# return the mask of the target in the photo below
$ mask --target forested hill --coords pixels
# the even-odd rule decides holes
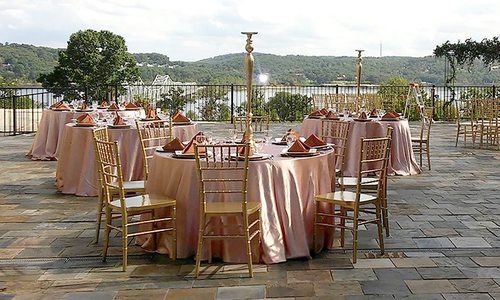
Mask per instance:
[[[314,56],[304,56],[292,55],[282,56],[270,54],[254,53],[255,61],[255,74],[264,73],[269,75],[271,84],[315,84],[354,83],[356,57]],[[151,82],[157,74],[169,74],[174,81],[187,82],[195,82],[203,84],[244,83],[244,69],[243,65],[244,53],[228,54],[193,62],[171,61],[168,56],[156,53],[139,53],[134,55],[137,61],[144,82]],[[403,57],[364,57],[363,62],[363,71],[362,82],[376,84],[394,76],[402,76],[410,81],[425,82],[432,84],[442,84],[444,79],[444,60],[433,57]],[[0,76],[8,80],[17,79],[28,82],[34,82],[40,73],[49,73],[57,63],[59,49],[21,44],[0,44]],[[471,70],[463,69],[457,73],[456,84],[488,84],[500,82],[500,70],[495,68],[491,71],[478,61]]]

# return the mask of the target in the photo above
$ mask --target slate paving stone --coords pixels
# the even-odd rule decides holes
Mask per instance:
[[[500,267],[500,256],[493,256],[491,257],[471,257],[472,260],[480,266],[483,267]]]
[[[332,270],[331,273],[334,282],[343,281],[363,281],[376,280],[378,279],[373,270],[374,269],[352,269],[348,270]]]
[[[283,297],[309,297],[315,295],[315,288],[313,283],[297,283],[293,284],[289,284],[272,286],[267,286],[266,291],[266,297],[272,298]]]
[[[466,278],[466,276],[456,267],[427,267],[425,268],[417,268],[417,272],[421,275],[423,279],[455,279]]]
[[[496,267],[479,267],[475,268],[471,267],[459,267],[460,271],[468,278],[500,278],[500,268]]]
[[[418,267],[432,267],[436,266],[435,262],[430,258],[426,257],[415,257],[413,258],[393,258],[391,259],[393,263],[397,268]]]
[[[486,241],[480,237],[449,237],[450,241],[458,248],[489,248],[492,246]]]
[[[184,300],[211,299],[215,299],[217,291],[216,288],[194,288],[192,289],[169,289],[165,298],[165,300]]]
[[[453,285],[447,280],[443,280],[440,279],[436,280],[405,280],[405,282],[413,294],[440,293],[452,293],[457,291]]]
[[[449,280],[456,288],[459,292],[464,293],[500,293],[500,286],[492,279],[483,279],[477,278],[479,279],[465,279]]]
[[[412,294],[411,293],[404,281],[400,279],[398,280],[392,280],[383,279],[375,281],[361,281],[360,283],[364,294],[387,295],[398,295],[396,296]]]
[[[394,280],[417,279],[421,279],[421,275],[417,272],[415,268],[390,268],[388,269],[374,269],[374,273],[375,273],[379,280],[383,280],[387,281]]]
[[[148,299],[163,299],[165,298],[168,291],[168,289],[142,289],[138,290],[122,290],[117,292],[115,298],[113,299],[118,300],[125,300]]]
[[[443,294],[444,298],[447,300],[488,300],[495,299],[490,296],[490,295],[483,293],[478,293],[480,294],[474,293],[468,293],[466,294]]]
[[[432,237],[430,238],[418,238],[414,239],[415,242],[418,248],[426,249],[447,248],[453,248],[455,247],[453,243],[451,242],[449,238],[443,237]]]
[[[287,283],[290,284],[297,283],[320,282],[324,282],[329,283],[333,281],[331,273],[327,270],[304,270],[302,271],[287,271]]]
[[[62,299],[65,300],[85,300],[89,299],[98,300],[110,300],[115,299],[115,298],[117,292],[112,291],[114,292],[108,291],[110,292],[83,292],[69,293],[65,295]]]
[[[361,287],[360,282],[354,281],[339,281],[341,282],[328,283],[330,284],[315,283],[314,286],[315,296],[325,296],[334,297],[350,295],[363,295],[363,291]]]

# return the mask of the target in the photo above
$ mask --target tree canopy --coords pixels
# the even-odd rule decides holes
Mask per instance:
[[[495,62],[500,61],[500,44],[499,37],[493,37],[491,40],[486,38],[478,42],[471,39],[467,39],[463,42],[459,41],[456,43],[451,43],[447,41],[441,45],[437,46],[434,50],[434,55],[437,57],[445,57],[450,65],[451,72],[449,78],[446,78],[446,83],[448,83],[455,79],[457,65],[462,66],[466,65],[469,67],[473,66],[474,62],[479,59],[487,66],[491,66]]]
[[[46,89],[57,94],[65,94],[66,96],[79,97],[86,96],[93,99],[103,97],[103,92],[105,93],[107,88],[120,85],[125,82],[135,82],[139,77],[139,71],[136,65],[136,60],[132,54],[128,53],[124,38],[109,31],[105,31],[86,30],[76,32],[71,35],[67,44],[67,49],[59,51],[58,64],[51,73],[41,75],[38,79]]]

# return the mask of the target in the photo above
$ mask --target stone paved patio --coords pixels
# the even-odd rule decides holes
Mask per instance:
[[[161,255],[149,254],[134,246],[130,247],[129,269],[126,273],[121,272],[121,247],[119,238],[112,239],[111,256],[105,264],[100,259],[101,244],[93,244],[96,198],[62,195],[56,191],[54,184],[56,161],[30,161],[24,155],[33,139],[32,135],[0,138],[0,299],[261,299],[266,298],[295,299],[500,299],[500,151],[454,147],[454,124],[435,124],[431,146],[433,169],[417,176],[405,177],[389,177],[389,199],[391,236],[385,240],[387,255],[378,257],[374,228],[370,226],[360,233],[360,260],[354,267],[350,261],[351,253],[338,250],[322,253],[313,259],[297,259],[281,264],[256,266],[255,278],[246,278],[245,266],[216,264],[205,270],[203,279],[193,279],[194,259],[172,261]],[[203,124],[202,128],[218,136],[226,136],[229,125]],[[288,127],[298,128],[298,124],[272,124],[272,131],[282,133]]]

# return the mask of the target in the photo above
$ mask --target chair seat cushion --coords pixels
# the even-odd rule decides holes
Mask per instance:
[[[207,214],[230,214],[243,213],[242,208],[242,204],[240,200],[235,202],[207,202],[207,206],[206,211]],[[251,201],[247,201],[247,213],[252,213],[257,211],[261,206],[261,202]]]
[[[356,198],[356,193],[349,191],[336,191],[336,192],[317,195],[315,198],[316,201],[322,201],[332,203],[340,204],[345,203],[349,205],[354,205]],[[377,196],[368,194],[360,193],[360,204],[367,203],[377,200]]]
[[[152,209],[162,207],[173,206],[176,204],[176,200],[162,195],[149,194],[140,195],[125,198],[125,205],[127,211],[138,211]],[[111,205],[112,207],[121,209],[121,203],[120,199],[111,201]]]
[[[124,181],[123,184],[123,186],[126,192],[135,191],[145,191],[145,181]],[[118,185],[116,184],[112,186],[116,189],[118,189]]]
[[[341,181],[344,186],[356,186],[358,181],[357,177],[342,177],[337,179],[338,184],[341,184]],[[361,185],[366,186],[371,186],[375,187],[378,186],[378,177],[362,177],[361,181]]]

